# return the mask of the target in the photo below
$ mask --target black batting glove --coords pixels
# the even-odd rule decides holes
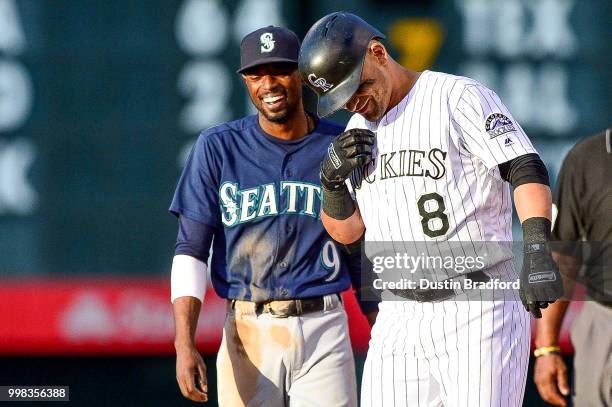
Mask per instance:
[[[344,132],[337,136],[329,146],[325,157],[321,164],[320,171],[320,177],[322,186],[327,189],[332,191],[340,189],[345,185],[345,181],[355,168],[368,164],[372,159],[372,146],[376,135],[372,131],[365,129],[359,129],[355,128]]]
[[[523,266],[520,277],[520,283],[519,296],[527,311],[531,313],[535,318],[541,318],[541,310],[563,296],[563,284],[559,269],[552,257],[549,244],[551,224],[548,219],[541,217],[534,217],[526,220],[522,223],[524,243],[524,251]]]

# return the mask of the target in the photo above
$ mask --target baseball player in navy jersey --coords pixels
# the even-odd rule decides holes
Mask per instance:
[[[344,107],[354,113],[345,132],[332,142],[321,165],[324,225],[334,239],[348,246],[364,237],[367,257],[369,246],[391,241],[397,249],[423,242],[430,258],[444,251],[457,262],[469,252],[486,258],[479,267],[451,276],[447,269],[420,267],[430,276],[425,285],[385,290],[372,333],[362,381],[362,406],[520,406],[523,400],[530,344],[530,321],[518,298],[534,316],[562,295],[562,281],[549,249],[551,198],[547,171],[527,136],[495,93],[472,79],[432,71],[414,72],[404,68],[391,58],[381,40],[385,35],[355,15],[341,12],[328,15],[313,25],[302,42],[298,66],[304,82],[318,95],[318,112],[322,117]],[[495,256],[486,257],[479,248],[512,241],[510,185],[514,186],[514,201],[523,230],[524,266],[519,273],[513,267],[511,250],[500,244]],[[495,287],[504,284],[510,289],[477,290],[469,286]],[[347,134],[359,141],[346,145]],[[427,288],[432,281],[438,288]]]
[[[196,326],[205,291],[208,255],[212,239],[211,281],[218,295],[228,300],[222,343],[217,358],[218,399],[221,406],[355,406],[357,402],[354,362],[348,334],[347,319],[339,296],[351,283],[349,273],[359,278],[360,254],[350,256],[328,236],[320,221],[321,197],[319,165],[331,140],[343,130],[340,126],[305,112],[302,102],[302,85],[297,66],[299,40],[292,31],[271,25],[248,34],[241,43],[241,75],[258,114],[207,129],[199,137],[188,159],[177,187],[170,209],[179,219],[179,230],[171,278],[173,308],[176,325],[177,378],[182,394],[193,401],[207,401],[206,367],[194,344]]]

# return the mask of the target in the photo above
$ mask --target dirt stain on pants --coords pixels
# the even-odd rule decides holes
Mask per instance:
[[[219,403],[223,406],[256,406],[265,405],[264,401],[269,401],[271,393],[283,394],[285,389],[280,389],[264,375],[266,362],[263,355],[276,348],[280,347],[286,349],[291,342],[291,337],[287,328],[282,326],[269,326],[257,324],[256,315],[229,315],[225,325],[223,340],[217,362],[219,394]]]

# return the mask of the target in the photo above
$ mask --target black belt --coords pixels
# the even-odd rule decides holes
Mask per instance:
[[[253,310],[256,314],[269,313],[273,316],[279,318],[285,318],[294,316],[298,316],[309,313],[321,311],[325,310],[325,300],[323,296],[315,297],[301,299],[281,300],[274,300],[263,302],[252,302]],[[232,310],[236,309],[236,302],[241,300],[230,300],[230,307]]]
[[[421,302],[435,302],[445,300],[453,297],[459,293],[455,290],[451,289],[406,289],[404,290],[388,290],[393,293],[393,294],[409,300]],[[487,282],[491,280],[481,269],[464,275],[463,277],[477,282]]]

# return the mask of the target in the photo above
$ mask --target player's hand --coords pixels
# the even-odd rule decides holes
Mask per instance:
[[[567,403],[564,396],[568,396],[570,392],[568,383],[567,368],[561,356],[557,354],[549,354],[536,358],[534,369],[534,380],[541,398],[552,405],[565,407]]]
[[[176,373],[177,381],[183,396],[195,402],[204,402],[208,401],[208,391],[206,373],[206,366],[199,352],[192,346],[187,346],[183,348],[177,348]]]
[[[548,243],[526,243],[524,247],[524,253],[523,266],[520,278],[520,287],[519,292],[520,298],[527,311],[531,313],[535,318],[541,318],[541,310],[547,307],[549,303],[552,303],[563,296],[563,284],[559,269],[552,257]]]
[[[326,156],[321,164],[320,171],[321,184],[329,190],[335,190],[343,186],[346,179],[355,168],[368,164],[372,159],[372,146],[376,135],[368,129],[350,129],[338,135],[328,147]]]

